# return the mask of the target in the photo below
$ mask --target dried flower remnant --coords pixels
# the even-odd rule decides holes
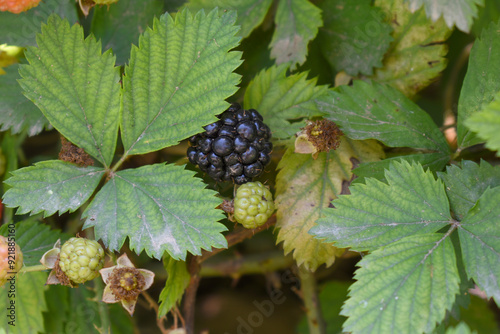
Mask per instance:
[[[94,165],[94,160],[81,148],[76,146],[70,142],[65,138],[61,136],[61,142],[62,146],[58,156],[60,160],[68,162],[73,163],[81,167],[86,167]]]
[[[99,270],[106,285],[103,293],[102,302],[111,303],[121,302],[122,306],[133,316],[137,299],[141,292],[146,290],[152,285],[154,278],[154,273],[145,269],[136,269],[135,267],[128,258],[126,253],[119,257],[115,266]]]
[[[296,135],[295,148],[296,153],[312,154],[315,159],[320,152],[326,152],[337,149],[340,144],[342,132],[334,122],[324,119],[317,121],[309,121],[306,127],[304,128]]]

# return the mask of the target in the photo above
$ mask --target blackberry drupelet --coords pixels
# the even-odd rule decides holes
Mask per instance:
[[[204,127],[205,131],[190,138],[190,146],[187,151],[187,155],[190,162],[196,165],[216,181],[220,182],[232,180],[235,184],[242,184],[250,181],[262,173],[266,165],[268,165],[271,159],[270,155],[273,147],[270,141],[271,132],[268,126],[264,123],[261,115],[254,109],[246,110],[242,109],[239,104],[234,103],[224,112],[218,116],[219,120]]]

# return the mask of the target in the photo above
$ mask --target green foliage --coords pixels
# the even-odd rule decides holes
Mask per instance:
[[[372,178],[366,178],[366,184],[357,184],[350,187],[351,195],[347,196],[341,196],[332,203],[335,209],[323,209],[324,217],[318,220],[318,225],[311,229],[310,233],[329,242],[334,242],[337,247],[350,247],[355,251],[375,250],[408,236],[438,231],[452,221],[449,211],[449,204],[445,194],[445,190],[441,180],[436,180],[430,171],[425,172],[420,165],[415,164],[411,165],[405,161],[392,163],[386,173],[387,184]]]
[[[29,47],[25,54],[30,65],[20,65],[20,72],[22,79],[20,83],[26,96],[38,106],[48,120],[64,137],[81,147],[105,166],[110,164],[114,154],[118,130],[118,122],[120,114],[119,69],[114,67],[115,57],[109,52],[101,53],[101,44],[91,37],[83,39],[83,29],[76,25],[70,27],[67,21],[53,14],[49,19],[47,24],[42,25],[42,34],[37,37],[38,48]]]
[[[471,33],[472,33],[476,36],[480,36],[483,29],[487,28],[491,22],[497,22],[500,18],[500,2],[493,0],[485,0],[484,7],[479,7],[478,16],[473,25],[471,29]]]
[[[449,159],[449,149],[446,141],[442,133],[427,113],[400,92],[390,86],[377,83],[355,80],[352,86],[340,86],[332,90],[316,99],[318,109],[326,114],[325,118],[332,120],[351,138],[359,140],[368,139],[376,139],[388,146],[410,147],[418,151],[418,154],[412,154],[399,157],[392,160],[406,159],[404,160],[419,162],[426,167],[430,167],[434,170],[441,170]],[[383,170],[388,167],[391,159],[362,165],[356,170],[356,174],[363,177],[368,176],[383,178]]]
[[[239,77],[232,72],[241,64],[241,52],[227,52],[238,45],[239,38],[235,36],[237,29],[234,25],[236,17],[236,12],[220,13],[216,9],[205,15],[202,10],[194,16],[186,9],[173,18],[167,14],[163,15],[160,20],[154,19],[153,29],[149,29],[139,38],[139,48],[133,46],[129,64],[126,68],[123,84],[123,112],[121,126],[121,135],[127,154],[138,154],[151,152],[176,144],[181,140],[200,132],[202,127],[215,121],[215,115],[225,110],[228,106],[224,99],[235,93]]]
[[[87,201],[95,190],[104,173],[103,169],[96,167],[90,167],[82,168],[66,162],[55,160],[41,161],[33,166],[20,169],[12,173],[14,175],[5,182],[12,187],[4,194],[3,202],[7,207],[19,207],[16,214],[23,214],[28,213],[35,214],[43,211],[44,216],[49,216],[57,212],[61,214],[67,211],[74,211]]]
[[[15,14],[8,12],[0,12],[0,35],[1,37],[0,44],[5,43],[12,45],[27,46],[36,44],[36,33],[39,32],[41,23],[46,22],[49,16],[54,12],[61,17],[66,18],[69,22],[74,23],[77,21],[77,10],[72,2],[57,0],[44,0],[36,7],[28,11],[19,14]]]
[[[241,26],[241,29],[238,34],[244,38],[249,36],[252,31],[262,23],[272,3],[272,0],[190,0],[186,2],[186,7],[193,11],[197,11],[202,9],[211,10],[216,7],[225,10],[235,10],[237,14],[236,24]]]
[[[1,308],[0,315],[2,319],[0,323],[0,331],[3,329],[6,333],[19,334],[44,332],[44,325],[42,312],[47,311],[47,305],[45,300],[44,291],[46,288],[44,284],[47,278],[47,274],[43,272],[34,272],[21,275],[17,275],[15,281],[15,299],[10,292],[10,287],[9,282],[0,289],[0,300],[4,301],[5,306]],[[15,326],[10,326],[7,319],[11,320],[6,316],[10,314],[6,303],[15,300]]]
[[[428,86],[445,68],[447,64],[446,56],[448,47],[444,43],[453,30],[448,29],[443,19],[433,22],[427,18],[423,9],[414,13],[410,12],[404,0],[376,0],[375,5],[381,8],[387,20],[393,28],[392,36],[394,40],[391,45],[388,53],[384,56],[383,67],[377,70],[371,78],[379,82],[391,85],[410,97],[414,96],[417,92]]]
[[[153,21],[153,16],[159,16],[164,12],[163,7],[163,1],[159,0],[144,0],[140,1],[128,0],[121,0],[111,6],[95,6],[92,22],[91,30],[97,39],[101,39],[102,44],[104,49],[112,49],[117,59],[117,64],[122,64],[126,63],[130,55],[130,48],[132,44],[137,44],[140,35]]]
[[[497,265],[500,260],[500,231],[498,228],[498,216],[500,213],[500,208],[498,205],[500,198],[500,187],[485,190],[475,204],[464,217],[459,229],[460,240],[462,247],[463,259],[468,276],[473,279],[480,288],[485,291],[486,295],[493,298],[499,306],[500,304],[500,267]]]
[[[482,160],[480,165],[468,160],[463,160],[459,166],[453,165],[447,167],[446,173],[438,172],[438,176],[444,181],[447,195],[450,201],[450,207],[455,216],[460,220],[464,217],[488,188],[492,188],[500,186],[500,167],[496,166],[494,167]]]
[[[315,103],[315,99],[319,98],[327,92],[327,86],[316,86],[316,79],[307,80],[307,73],[298,73],[287,76],[286,74],[290,64],[283,64],[278,66],[274,66],[257,74],[247,87],[244,98],[244,107],[248,109],[252,108],[259,111],[272,131],[273,138],[278,139],[287,139],[294,135],[305,124],[296,121],[323,115],[318,109]]]
[[[226,248],[228,243],[220,232],[226,230],[225,226],[217,222],[222,218],[222,211],[213,209],[222,202],[214,197],[215,192],[206,188],[201,180],[193,177],[194,173],[180,166],[157,164],[133,169],[128,169],[117,172],[112,177],[97,194],[83,214],[87,218],[84,224],[84,229],[94,226],[96,238],[101,239],[109,250],[119,250],[128,236],[129,247],[139,253],[144,249],[149,256],[160,259],[166,250],[175,259],[185,259],[187,250],[193,254],[201,254],[201,248],[209,250],[213,247]]]
[[[355,275],[356,282],[351,286],[349,294],[350,297],[344,305],[341,314],[348,317],[343,328],[345,332],[364,333],[374,332],[379,333],[414,333],[431,332],[439,321],[445,316],[445,311],[451,307],[459,290],[459,276],[455,261],[455,254],[450,239],[440,234],[421,234],[409,236],[380,249],[376,250],[363,258],[358,264],[360,268]]]
[[[311,155],[294,153],[289,149],[280,162],[276,188],[277,226],[279,230],[277,242],[284,242],[283,247],[286,254],[293,252],[296,263],[313,272],[324,263],[329,267],[335,261],[335,257],[340,255],[345,251],[326,243],[322,243],[315,239],[307,232],[315,223],[320,216],[321,210],[327,207],[331,201],[345,191],[353,177],[351,170],[353,159],[363,162],[379,160],[383,155],[381,148],[375,141],[353,141],[343,137],[340,147],[334,151],[319,154],[315,160]]]
[[[25,130],[31,136],[38,134],[45,128],[49,128],[49,123],[41,111],[22,94],[22,90],[17,81],[20,78],[18,72],[18,65],[12,65],[5,69],[6,74],[0,76],[0,99],[2,102],[0,105],[0,131],[5,131],[10,129],[11,133],[15,134]]]
[[[272,58],[276,59],[276,64],[291,63],[291,70],[295,69],[296,64],[302,65],[305,61],[308,50],[308,43],[315,38],[318,32],[318,28],[322,25],[321,11],[317,7],[307,0],[279,0],[275,20],[276,28],[270,45]]]
[[[15,234],[14,232],[15,241],[20,247],[23,254],[23,262],[25,266],[31,266],[40,264],[40,260],[44,253],[49,250],[52,249],[56,241],[60,239],[62,243],[70,237],[57,230],[50,229],[50,227],[32,218],[16,223],[14,227]],[[7,236],[9,233],[9,224],[5,224],[0,227],[0,235]]]
[[[494,100],[480,111],[471,115],[465,122],[465,125],[475,132],[476,132],[478,137],[486,141],[486,147],[494,151],[497,151],[497,155],[500,155],[500,91],[495,96]]]
[[[356,1],[343,0],[339,1],[328,0],[323,2],[321,7],[324,13],[324,27],[320,29],[319,39],[323,54],[333,68],[339,71],[344,71],[348,74],[354,76],[360,73],[364,75],[373,75],[373,67],[382,67],[382,60],[392,40],[391,34],[392,28],[386,21],[378,8],[372,6],[370,0]]]
[[[471,331],[471,330],[466,323],[462,322],[455,327],[451,327],[446,330],[446,334],[477,334],[477,332],[475,331]]]
[[[478,10],[478,6],[484,6],[484,0],[462,0],[458,1],[452,0],[406,0],[409,4],[411,12],[414,12],[424,6],[427,16],[436,22],[442,15],[448,27],[451,28],[455,25],[461,30],[465,32],[469,32],[474,18],[477,17]]]
[[[474,114],[482,110],[484,106],[492,101],[494,97],[500,90],[500,80],[497,79],[500,75],[500,58],[491,56],[500,53],[500,23],[496,24],[492,24],[482,32],[480,39],[476,40],[470,54],[468,67],[466,76],[464,80],[458,105],[458,111],[457,138],[458,149],[461,150],[473,145],[480,143],[481,139],[474,134],[466,125],[465,121]]]
[[[178,261],[169,256],[164,256],[163,260],[165,269],[168,275],[167,281],[164,288],[161,292],[159,298],[160,304],[158,312],[159,316],[164,316],[181,301],[183,294],[189,283],[191,277],[187,269],[185,261]]]

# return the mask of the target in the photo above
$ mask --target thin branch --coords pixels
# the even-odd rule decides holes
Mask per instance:
[[[265,224],[255,229],[247,229],[241,226],[236,227],[233,231],[226,236],[228,244],[228,248],[237,244],[247,239],[252,237],[256,234],[262,231],[267,229],[272,226],[276,223],[276,216],[274,213],[268,220]],[[211,257],[225,250],[226,249],[217,249],[212,250],[211,252],[207,251],[203,251],[201,256],[196,257],[199,264]]]
[[[303,300],[306,309],[306,313],[309,329],[309,334],[326,334],[326,326],[323,318],[321,312],[321,307],[318,296],[317,291],[316,280],[313,273],[305,269],[299,268],[299,277],[301,281],[301,296]]]
[[[196,295],[197,291],[201,278],[199,274],[200,268],[197,257],[190,257],[188,261],[188,270],[191,276],[189,284],[185,292],[184,298],[183,309],[185,324],[185,329],[187,334],[194,334],[195,314],[195,309]]]
[[[159,313],[159,308],[158,304],[146,291],[142,291],[143,296],[147,301],[150,308],[154,309],[157,316],[156,318],[157,325],[160,330],[162,334],[167,334],[171,331],[165,328],[165,324],[164,321],[166,320],[166,316],[158,317]]]

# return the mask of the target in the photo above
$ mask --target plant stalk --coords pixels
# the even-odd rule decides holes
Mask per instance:
[[[321,306],[318,298],[316,280],[313,272],[311,272],[302,268],[299,268],[299,277],[301,281],[301,293],[304,304],[306,311],[307,320],[310,334],[326,334],[326,327],[321,311]]]

